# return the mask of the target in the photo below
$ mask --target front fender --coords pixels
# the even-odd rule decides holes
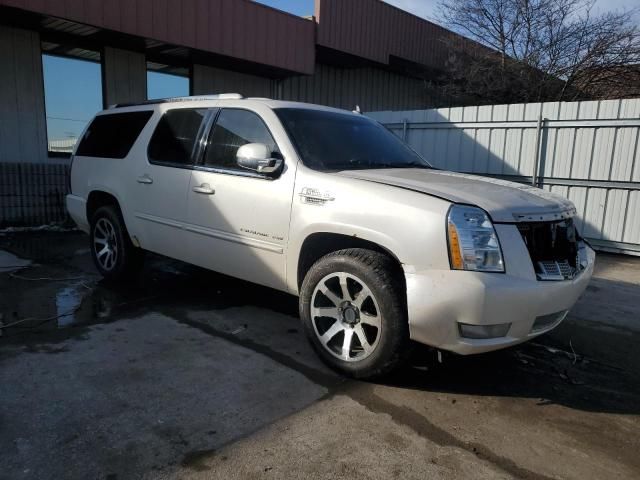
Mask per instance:
[[[297,275],[301,249],[304,243],[311,235],[323,233],[330,234],[337,234],[355,238],[377,244],[392,255],[403,265],[402,249],[397,239],[385,233],[364,227],[342,223],[335,223],[319,222],[307,225],[290,238],[288,251],[294,253],[287,255],[287,287],[291,293],[298,294],[298,280]]]

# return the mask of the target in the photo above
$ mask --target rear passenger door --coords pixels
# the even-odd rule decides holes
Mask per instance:
[[[145,249],[177,259],[188,261],[185,233],[183,227],[187,217],[187,195],[191,174],[199,144],[198,139],[213,111],[206,109],[180,108],[166,111],[160,119],[150,140],[147,150],[147,158],[137,162],[135,174],[131,182],[133,192],[133,203],[139,227],[139,242]]]
[[[239,147],[248,143],[263,143],[270,147],[275,157],[282,154],[269,128],[261,116],[252,110],[237,108],[225,108],[220,110],[208,137],[201,161],[193,170],[188,196],[189,222],[186,228],[189,233],[190,249],[195,258],[194,263],[216,271],[274,288],[285,289],[285,250],[287,241],[295,172],[295,164],[284,159],[284,169],[279,177],[273,178],[237,166],[236,155]]]

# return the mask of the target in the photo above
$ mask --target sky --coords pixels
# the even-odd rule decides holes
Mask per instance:
[[[440,0],[383,0],[388,3],[427,19],[435,19],[436,15],[436,7]],[[254,0],[282,10],[301,16],[312,15],[314,10],[314,0]],[[640,0],[596,0],[595,8],[599,11],[605,10],[630,9],[640,6]]]

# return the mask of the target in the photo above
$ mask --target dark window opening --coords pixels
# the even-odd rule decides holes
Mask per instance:
[[[149,160],[154,163],[171,164],[181,166],[188,166],[193,164],[193,151],[200,127],[207,112],[207,109],[174,109],[166,112],[160,120],[149,143],[148,152]]]
[[[100,115],[93,120],[87,129],[76,151],[76,156],[81,156],[111,158],[125,158],[152,114],[152,111],[137,111],[139,112],[120,113]]]
[[[211,131],[204,159],[204,165],[209,167],[241,170],[245,170],[237,165],[236,156],[239,147],[249,143],[259,143],[266,144],[274,153],[278,152],[277,146],[271,134],[262,119],[256,114],[248,110],[232,109],[223,109],[220,113],[215,125]]]

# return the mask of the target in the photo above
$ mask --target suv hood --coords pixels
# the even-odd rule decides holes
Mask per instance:
[[[571,201],[560,196],[535,187],[493,178],[431,169],[403,169],[348,170],[336,173],[341,176],[393,186],[431,195],[456,203],[475,205],[485,210],[491,217],[494,222],[507,223],[534,221],[550,221],[573,217],[576,213],[575,207]]]

